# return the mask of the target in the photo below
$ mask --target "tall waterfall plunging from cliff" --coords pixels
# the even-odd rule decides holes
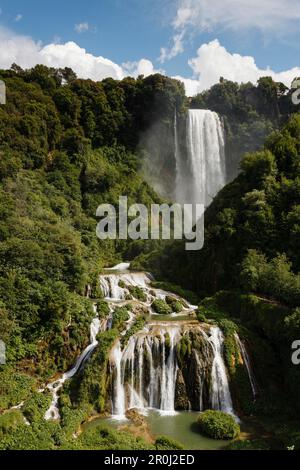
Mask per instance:
[[[209,206],[213,199],[217,194],[227,183],[225,158],[225,138],[223,126],[218,114],[209,110],[195,109],[188,112],[186,127],[186,141],[187,153],[180,151],[178,142],[177,121],[177,116],[175,116],[175,149],[176,171],[175,194],[176,202],[183,204],[202,204],[206,207]]]

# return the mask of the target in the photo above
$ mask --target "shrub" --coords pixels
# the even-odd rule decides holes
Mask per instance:
[[[118,329],[118,330],[122,330],[125,322],[127,322],[129,319],[129,315],[127,307],[118,307],[120,308],[116,308],[113,314],[113,323],[112,327]]]
[[[170,306],[163,300],[157,299],[152,304],[152,308],[155,313],[162,315],[168,315],[172,314],[172,310]]]
[[[180,443],[166,436],[160,436],[156,438],[155,444],[156,450],[182,450],[185,448]]]
[[[97,311],[100,319],[105,318],[109,315],[110,311],[109,306],[107,302],[103,300],[100,300],[97,304]]]
[[[233,416],[223,412],[219,411],[207,410],[199,416],[198,421],[199,426],[202,433],[214,439],[221,439],[228,440],[235,439],[240,433],[240,426],[236,422]]]
[[[197,318],[200,323],[206,323],[207,321],[207,319],[204,313],[199,309],[198,308],[197,314]]]
[[[136,299],[141,301],[142,302],[146,302],[147,300],[147,296],[143,290],[139,287],[135,286],[129,286],[128,288],[131,295]]]
[[[181,302],[177,299],[173,297],[169,296],[166,297],[166,302],[171,308],[173,313],[178,313],[182,312],[183,308],[183,306]]]
[[[35,422],[42,420],[45,413],[49,407],[51,403],[51,397],[49,391],[47,394],[43,393],[33,392],[29,399],[27,399],[23,408],[23,413],[26,418],[30,423]]]
[[[24,418],[22,412],[19,410],[14,410],[7,412],[0,416],[0,436],[4,434],[9,434],[14,430],[20,426],[24,425]]]

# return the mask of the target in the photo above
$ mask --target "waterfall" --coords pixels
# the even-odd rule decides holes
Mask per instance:
[[[75,375],[88,359],[97,346],[98,345],[97,336],[99,332],[105,324],[105,322],[101,323],[97,315],[93,320],[90,326],[90,344],[82,353],[78,358],[73,368],[69,372],[64,373],[62,377],[54,382],[47,385],[47,389],[51,392],[52,396],[52,400],[51,404],[44,417],[46,421],[53,420],[59,420],[60,416],[58,406],[59,396],[59,392],[63,386],[66,381],[70,379]]]
[[[243,361],[246,367],[253,395],[254,400],[258,395],[258,388],[251,364],[250,358],[246,348],[244,344],[241,340],[237,334],[236,333],[235,337],[240,350]]]
[[[187,369],[185,379],[187,389],[192,383],[194,387],[199,385],[198,390],[187,390],[188,398],[197,393],[194,408],[200,411],[210,408],[234,414],[226,368],[223,357],[224,336],[218,327],[211,327],[208,334],[199,326],[192,325],[187,329],[181,325],[168,323],[153,323],[130,338],[128,343],[122,352],[120,341],[115,345],[110,357],[112,384],[112,414],[117,419],[124,419],[127,410],[135,408],[145,413],[148,409],[155,409],[165,415],[174,415],[176,406],[176,395],[177,377],[179,366],[177,349],[181,340],[197,331],[203,340],[204,345],[202,352],[195,350],[189,362],[195,361],[194,369],[190,369],[190,364],[185,365]]]
[[[115,266],[110,268],[107,268],[104,270],[109,271],[125,271],[129,270],[130,266],[131,263],[127,262],[123,262],[125,263],[121,263]]]
[[[212,381],[211,400],[212,409],[222,411],[234,415],[233,406],[230,391],[226,368],[223,357],[223,353],[224,337],[222,331],[217,327],[213,327],[211,330],[211,335],[208,340],[212,346],[214,353],[214,357],[211,376]]]
[[[122,353],[119,341],[114,347],[110,358],[111,362],[113,383],[112,390],[112,408],[113,416],[117,419],[124,418],[127,409],[137,408],[142,411],[149,409],[157,409],[163,414],[171,415],[175,413],[175,392],[177,372],[178,368],[176,354],[176,347],[180,338],[180,329],[177,325],[173,326],[159,325],[150,330],[146,328],[131,338]]]
[[[179,142],[178,135],[177,111],[175,108],[174,125],[174,144],[175,154],[176,172],[175,193],[175,200],[177,200],[177,202],[181,202],[180,201],[176,199],[180,199],[180,194],[178,190],[181,186],[181,184],[184,184],[183,180],[183,176],[184,168],[182,159],[181,159]]]
[[[162,336],[163,342],[163,365],[161,387],[161,403],[160,410],[167,414],[172,414],[175,410],[174,406],[175,396],[175,391],[176,379],[178,367],[176,358],[175,353],[175,348],[178,342],[179,338],[179,329],[177,326],[170,328],[168,328],[169,350],[169,354],[166,362],[166,346],[165,341],[166,335]]]
[[[125,415],[125,390],[122,381],[122,368],[121,370],[122,356],[121,344],[119,340],[114,347],[111,354],[111,360],[114,361],[115,367],[115,376],[113,394],[113,412],[114,416],[122,419]]]
[[[148,288],[151,281],[152,280],[150,275],[146,273],[141,273],[138,272],[134,273],[127,273],[105,274],[100,276],[100,287],[104,297],[106,299],[118,301],[127,299],[125,298],[129,293],[128,287],[138,287],[144,290]]]
[[[220,118],[214,111],[196,109],[198,110],[189,110],[187,118],[186,130],[187,142],[187,156],[180,153],[178,144],[177,129],[175,135],[176,180],[175,196],[176,202],[183,204],[204,204],[205,207],[209,206],[216,194],[226,185],[225,147],[225,139],[223,127]],[[177,116],[174,122],[177,128]]]
[[[200,359],[198,351],[196,351],[195,355],[198,372],[200,389],[199,398],[199,411],[201,411],[202,412],[204,408],[203,403],[203,383],[202,370],[202,366],[201,359]]]

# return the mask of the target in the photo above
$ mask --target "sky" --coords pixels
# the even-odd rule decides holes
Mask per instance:
[[[73,0],[0,0],[0,68],[9,68],[14,62],[26,69],[40,63],[55,67],[72,67],[79,77],[100,80],[109,76],[118,79],[128,76],[148,75],[158,72],[181,79],[185,84],[187,94],[192,95],[210,87],[222,77],[239,82],[256,81],[262,76],[268,75],[290,87],[293,78],[300,76],[300,0],[88,0],[84,2]]]

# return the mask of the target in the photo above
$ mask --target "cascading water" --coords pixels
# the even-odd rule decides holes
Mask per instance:
[[[58,410],[59,393],[65,382],[75,376],[75,375],[80,369],[88,359],[97,346],[98,345],[97,336],[100,330],[106,328],[106,321],[101,322],[97,315],[93,320],[90,327],[90,343],[89,345],[78,358],[75,365],[71,370],[67,372],[58,380],[52,383],[47,385],[47,389],[52,393],[52,400],[51,404],[44,417],[46,421],[52,420],[56,420],[60,419],[59,408]]]
[[[176,409],[177,377],[179,366],[178,347],[180,350],[180,343],[183,339],[185,344],[190,343],[190,335],[196,331],[203,342],[201,358],[199,351],[193,350],[195,364],[193,370],[186,366],[185,380],[189,383],[198,384],[198,391],[189,390],[185,393],[189,396],[197,393],[194,409],[201,411],[208,408],[223,411],[234,415],[226,368],[223,358],[223,349],[224,337],[219,327],[213,327],[207,332],[199,326],[191,325],[188,329],[177,323],[172,324],[154,323],[132,337],[122,352],[120,341],[115,345],[110,358],[112,378],[112,415],[118,419],[123,419],[127,410],[135,408],[143,412],[149,409],[157,409],[161,414],[170,415],[174,414]],[[197,375],[192,377],[192,373]],[[206,394],[204,398],[204,389]]]
[[[114,347],[110,358],[113,371],[113,391],[112,404],[113,416],[117,418],[124,418],[125,412],[129,409],[136,408],[142,410],[151,408],[159,410],[162,413],[170,415],[175,413],[174,402],[175,404],[175,393],[177,369],[176,347],[180,338],[180,328],[176,325],[172,326],[156,325],[151,330],[147,329],[130,338],[128,344],[122,353],[119,341]]]
[[[247,370],[250,383],[254,400],[258,395],[258,388],[257,384],[252,367],[249,355],[245,346],[237,334],[235,336],[242,358]]]
[[[100,276],[100,287],[104,296],[106,299],[118,301],[127,299],[125,298],[129,293],[128,287],[138,287],[143,289],[147,289],[151,281],[150,275],[146,273],[140,273],[126,273],[106,274]]]
[[[221,410],[235,416],[233,406],[226,367],[223,356],[224,336],[219,327],[198,323],[194,316],[172,321],[150,319],[144,328],[134,334],[125,342],[126,335],[139,315],[147,309],[151,315],[151,303],[136,301],[129,310],[129,317],[119,338],[114,345],[109,355],[110,373],[110,397],[112,414],[115,419],[124,419],[128,410],[137,409],[143,413],[153,409],[164,415],[173,415],[178,410],[188,410],[203,411],[207,409]],[[58,401],[59,392],[65,381],[72,378],[84,365],[98,344],[97,339],[98,332],[111,328],[115,307],[129,292],[128,286],[139,286],[151,300],[165,298],[167,294],[176,298],[176,295],[151,288],[151,276],[146,273],[116,272],[114,274],[108,273],[100,277],[100,284],[109,301],[110,314],[100,322],[97,314],[91,325],[91,343],[80,356],[72,369],[47,387],[52,393],[52,403],[44,419],[59,419]],[[240,350],[241,359],[247,368],[253,392],[255,384],[247,351],[237,334],[236,340]],[[194,315],[192,307],[188,305],[187,312]],[[116,286],[123,292],[116,296]]]
[[[225,142],[224,130],[218,114],[209,110],[189,110],[187,118],[186,132],[187,138],[187,156],[179,150],[177,131],[175,133],[175,148],[176,170],[175,197],[177,203],[184,204],[204,204],[205,207],[209,206],[215,196],[226,185]],[[174,123],[177,129],[177,116]]]
[[[224,337],[222,331],[217,327],[213,327],[211,330],[211,335],[208,339],[213,348],[214,354],[214,358],[212,368],[212,373],[211,377],[212,381],[211,400],[212,409],[222,411],[234,415],[233,407],[225,364],[223,358],[223,353]]]

